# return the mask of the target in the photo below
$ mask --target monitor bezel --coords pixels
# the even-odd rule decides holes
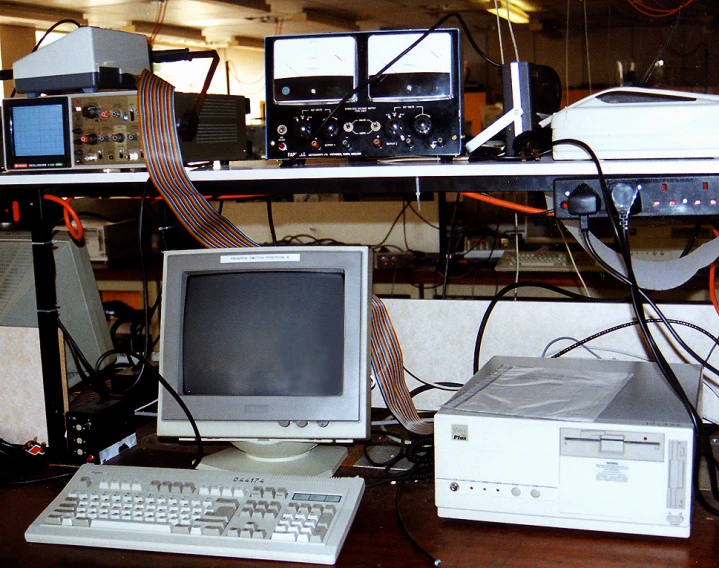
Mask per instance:
[[[364,439],[369,436],[369,340],[371,297],[371,251],[365,247],[313,247],[260,247],[236,249],[212,249],[166,252],[164,260],[163,299],[161,326],[160,372],[167,382],[178,392],[192,414],[203,438],[229,441],[262,439],[326,441]],[[182,395],[182,359],[181,336],[184,323],[185,284],[189,275],[244,271],[298,271],[343,271],[345,287],[345,354],[341,395],[325,397],[307,397],[305,405],[300,404],[303,397],[212,396]],[[183,411],[165,389],[160,390],[158,409],[158,435],[175,437],[193,437],[193,431]]]

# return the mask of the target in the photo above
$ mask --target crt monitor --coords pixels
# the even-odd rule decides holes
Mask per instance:
[[[334,443],[368,438],[370,429],[369,362],[369,326],[372,258],[369,248],[353,246],[320,247],[310,246],[176,251],[165,253],[161,326],[160,372],[188,406],[203,440],[232,441],[236,448],[206,457],[200,466],[247,472],[302,473],[331,476],[346,454],[345,448]],[[195,433],[178,403],[162,388],[158,399],[158,435],[191,439]]]

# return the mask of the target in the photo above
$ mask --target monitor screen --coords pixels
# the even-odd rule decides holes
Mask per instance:
[[[67,132],[68,116],[67,97],[44,97],[33,99],[7,99],[3,102],[4,136],[6,147],[6,169],[15,169],[65,167],[70,166],[70,155],[69,140]]]
[[[183,340],[183,394],[272,397],[287,395],[304,397],[317,396],[339,396],[342,392],[342,382],[344,323],[344,275],[339,272],[239,272],[241,273],[192,275],[187,278]],[[235,297],[249,300],[224,303],[216,300],[228,291]],[[278,320],[268,318],[268,305],[281,322],[278,330]],[[217,361],[233,361],[231,365],[218,367]]]
[[[372,251],[364,247],[307,247],[287,247],[174,251],[165,253],[160,363],[160,372],[182,398],[196,421],[203,440],[252,441],[305,441],[312,444],[368,438],[369,432],[369,328]],[[185,438],[193,437],[192,427],[176,401],[163,389],[159,396],[158,435]]]

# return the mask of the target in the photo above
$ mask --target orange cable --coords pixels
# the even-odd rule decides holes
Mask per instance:
[[[554,216],[554,213],[547,210],[519,204],[480,193],[461,192],[461,195],[467,197],[488,203],[497,206],[506,208],[520,212],[530,214],[545,214],[549,216]]]
[[[642,14],[655,18],[661,18],[673,15],[679,12],[683,8],[693,3],[696,0],[685,0],[673,8],[666,8],[668,9],[654,7],[643,3],[639,0],[628,0],[629,4]]]
[[[81,221],[78,215],[69,203],[72,199],[64,199],[51,194],[45,194],[44,199],[60,204],[63,208],[65,223],[72,238],[77,241],[81,241],[84,235],[84,229]],[[71,225],[74,221],[75,226]]]
[[[716,260],[710,265],[709,274],[709,293],[711,301],[716,311],[719,315],[719,300],[717,299],[716,284],[715,276],[716,268]],[[713,235],[714,233],[715,238],[719,237],[719,230],[712,226]]]

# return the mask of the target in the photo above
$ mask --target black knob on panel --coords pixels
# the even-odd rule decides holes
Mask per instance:
[[[430,117],[426,114],[420,114],[415,117],[413,124],[413,128],[416,134],[421,136],[425,136],[429,134],[432,128],[432,122]]]
[[[325,124],[324,129],[324,134],[329,138],[336,138],[338,135],[340,130],[338,121],[336,118],[332,118]]]
[[[99,108],[93,105],[89,105],[82,108],[82,116],[88,118],[95,118],[99,116]]]
[[[309,139],[313,137],[312,129],[311,125],[305,120],[298,120],[295,124],[293,129],[294,133],[297,137],[305,139]]]
[[[397,118],[391,118],[385,122],[384,130],[387,135],[392,138],[399,136],[402,132],[402,125],[401,121]]]

